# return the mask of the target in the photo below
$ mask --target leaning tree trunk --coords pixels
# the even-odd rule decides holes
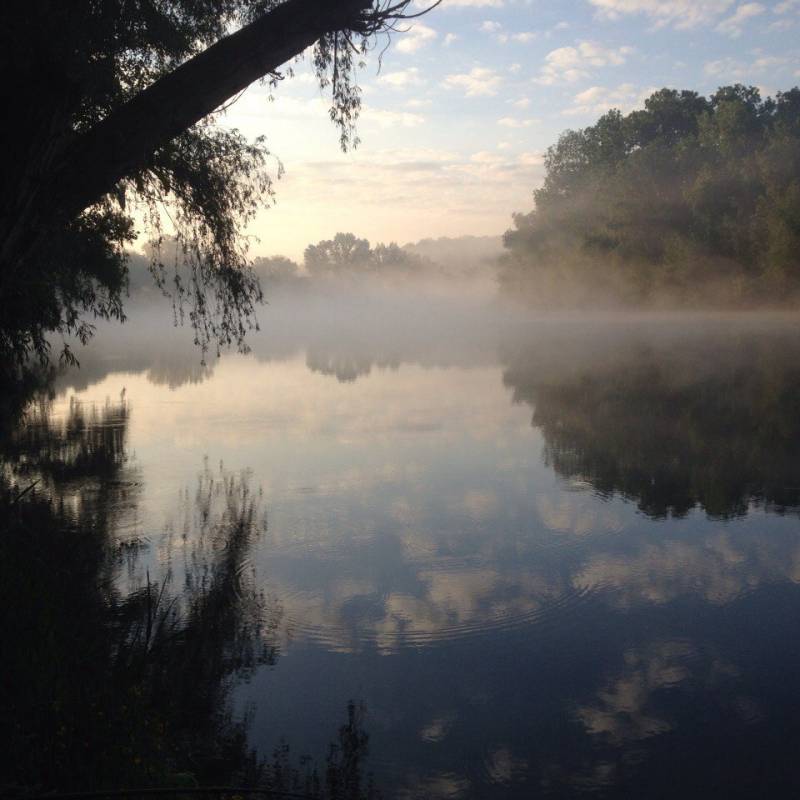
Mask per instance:
[[[161,146],[212,112],[256,80],[269,74],[306,49],[327,33],[356,28],[374,7],[373,0],[286,0],[272,11],[218,42],[182,65],[112,112],[98,124],[61,148],[52,160],[47,174],[38,176],[37,186],[12,220],[6,219],[0,234],[0,260],[3,272],[14,271],[39,238],[53,225],[72,219],[112,190],[120,180],[145,168],[151,155]]]

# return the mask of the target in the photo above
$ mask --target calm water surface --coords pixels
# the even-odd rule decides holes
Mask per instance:
[[[351,700],[363,705],[371,771],[385,797],[785,797],[800,787],[800,523],[800,333],[793,319],[496,320],[482,327],[443,303],[439,313],[424,319],[331,319],[316,329],[275,316],[248,356],[228,355],[204,367],[184,349],[184,335],[147,327],[111,333],[83,358],[82,370],[58,378],[53,399],[43,412],[54,430],[73,423],[77,411],[117,438],[124,457],[111,483],[109,523],[127,557],[116,560],[111,579],[123,594],[170,574],[186,581],[194,563],[186,555],[201,539],[204,516],[193,504],[209,485],[235,479],[249,486],[259,520],[258,533],[238,557],[237,570],[260,599],[271,654],[230,678],[230,705],[251,746],[267,756],[281,743],[322,760]],[[73,476],[60,501],[79,505],[87,484]],[[92,478],[94,493],[108,491],[102,475]]]

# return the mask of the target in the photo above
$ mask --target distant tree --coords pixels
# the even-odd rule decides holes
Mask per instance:
[[[331,119],[339,128],[343,148],[351,144],[361,101],[353,70],[378,33],[391,29],[407,12],[410,0],[113,0],[54,3],[47,0],[8,0],[0,10],[0,43],[4,55],[5,108],[13,110],[14,124],[4,126],[5,145],[0,186],[0,351],[5,362],[48,353],[47,333],[54,331],[86,338],[93,331],[86,317],[123,317],[121,298],[125,283],[123,246],[134,238],[133,208],[138,207],[157,237],[165,208],[176,230],[186,275],[175,277],[175,291],[188,301],[199,344],[241,342],[261,291],[247,263],[239,232],[271,191],[263,140],[249,143],[239,133],[215,129],[213,113],[254,81],[263,78],[275,83],[292,72],[278,69],[309,48],[320,85],[331,90]]]
[[[396,243],[383,244],[378,242],[372,249],[368,240],[359,238],[351,233],[337,233],[333,239],[321,241],[315,245],[310,245],[306,248],[304,256],[305,267],[311,276],[331,276],[357,273],[388,277],[408,275],[432,269],[433,265],[430,261],[401,247]]]
[[[253,264],[253,270],[263,284],[287,285],[296,283],[302,279],[299,265],[287,257],[281,256],[255,258]]]
[[[363,269],[369,265],[371,253],[369,240],[357,238],[353,233],[337,233],[333,239],[320,241],[317,245],[310,245],[305,249],[304,260],[306,268],[311,275],[318,276],[356,269]]]
[[[418,255],[401,247],[393,242],[387,245],[383,244],[377,244],[371,253],[371,262],[377,274],[387,274],[407,275],[418,274],[426,270],[430,271],[433,265]]]

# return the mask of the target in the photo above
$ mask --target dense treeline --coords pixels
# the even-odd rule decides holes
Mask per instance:
[[[514,216],[514,229],[507,232],[500,272],[501,287],[508,293],[539,304],[708,305],[730,306],[795,302],[800,296],[800,91],[797,87],[764,100],[756,88],[738,85],[721,88],[708,99],[692,91],[660,90],[645,100],[645,108],[626,115],[612,109],[588,129],[566,131],[545,155],[545,183],[534,192],[535,211]]]

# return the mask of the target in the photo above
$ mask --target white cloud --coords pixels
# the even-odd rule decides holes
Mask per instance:
[[[480,31],[487,33],[496,33],[502,29],[502,25],[498,21],[487,20],[482,23],[480,27]]]
[[[425,122],[425,118],[421,115],[409,112],[401,112],[369,107],[364,107],[361,113],[361,119],[365,125],[371,125],[381,129],[385,129],[401,127],[406,128],[413,128],[421,125]]]
[[[497,120],[497,125],[504,127],[518,129],[531,127],[538,121],[533,118],[520,119],[513,117],[504,117]]]
[[[379,77],[379,81],[394,88],[403,89],[411,86],[415,86],[419,85],[423,82],[420,76],[418,68],[413,67],[404,70],[400,70],[382,74]]]
[[[494,70],[481,67],[474,67],[469,73],[453,74],[447,75],[442,86],[447,89],[463,89],[466,97],[487,96],[495,95],[501,83],[501,78]]]
[[[444,46],[448,47],[458,40],[459,36],[454,33],[448,33],[444,38],[443,42]]]
[[[571,83],[590,77],[590,68],[609,66],[618,66],[625,63],[628,56],[634,52],[632,47],[624,46],[617,48],[606,48],[594,42],[583,41],[574,46],[562,47],[552,51],[545,56],[545,62],[535,82],[546,85],[550,85],[561,82]]]
[[[531,102],[529,98],[521,98],[511,103],[516,107],[522,109],[528,108]]]
[[[624,83],[615,87],[593,86],[575,95],[572,106],[561,112],[566,115],[585,115],[598,116],[615,107],[625,113],[643,105],[645,99],[653,93],[654,89],[650,88],[644,90],[638,89],[631,83]]]
[[[721,81],[746,81],[755,77],[768,72],[771,78],[783,73],[796,62],[785,56],[761,56],[750,62],[745,62],[728,57],[707,62],[703,65],[705,74]]]
[[[588,0],[597,9],[600,16],[609,19],[615,19],[628,14],[642,14],[651,18],[657,27],[670,25],[680,29],[690,28],[715,21],[733,5],[734,0]]]
[[[480,151],[470,156],[470,162],[478,164],[498,165],[505,164],[508,160],[508,157],[487,151]]]
[[[504,0],[443,0],[442,7],[470,7],[481,8],[485,7],[496,8],[501,8],[505,5]],[[417,3],[417,5],[425,7],[425,2],[421,3]]]
[[[479,30],[490,35],[499,43],[504,44],[510,41],[526,44],[532,41],[539,37],[539,33],[532,31],[522,31],[514,33],[508,33],[503,30],[503,26],[498,22],[493,20],[486,20],[480,26]]]
[[[404,53],[414,53],[437,38],[438,34],[433,28],[418,22],[413,25],[407,32],[403,33],[397,45],[397,51]]]
[[[538,167],[544,165],[544,153],[539,151],[533,152],[524,152],[519,155],[518,162],[521,166],[530,167]]]
[[[743,25],[747,20],[764,13],[766,9],[762,4],[755,2],[741,4],[736,10],[734,14],[721,22],[716,26],[716,30],[721,33],[737,38],[742,35]]]

